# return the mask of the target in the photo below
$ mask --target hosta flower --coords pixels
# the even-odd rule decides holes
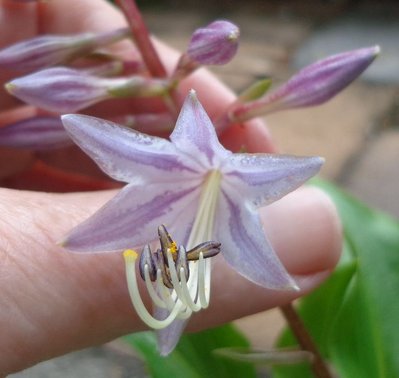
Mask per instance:
[[[70,250],[84,252],[116,251],[146,245],[156,239],[156,231],[160,225],[165,224],[176,243],[189,250],[204,242],[212,241],[221,243],[221,253],[227,262],[244,277],[262,286],[277,289],[295,289],[296,285],[277,257],[265,235],[257,208],[273,202],[299,186],[319,171],[324,160],[318,157],[299,157],[264,154],[235,154],[225,149],[219,142],[212,123],[192,91],[185,102],[169,141],[123,128],[110,122],[83,115],[68,115],[61,117],[65,127],[74,141],[97,162],[106,173],[115,179],[128,183],[115,197],[90,218],[72,230],[63,245]],[[156,329],[173,324],[173,320],[187,318],[194,311],[207,306],[209,301],[210,259],[206,259],[201,262],[196,261],[190,262],[190,277],[187,284],[175,282],[171,291],[158,287],[164,308],[153,301],[168,321],[154,319],[148,313],[141,318]],[[161,348],[164,354],[170,351],[179,336],[176,325],[176,332],[164,331]],[[128,280],[132,286],[133,304],[140,302],[137,286],[131,276],[135,272],[133,268],[127,270]],[[127,251],[125,255],[127,263],[130,267],[138,257],[137,252]],[[170,266],[179,274],[179,267],[170,260]],[[176,247],[171,248],[171,252],[176,251]],[[183,293],[186,286],[188,292]]]

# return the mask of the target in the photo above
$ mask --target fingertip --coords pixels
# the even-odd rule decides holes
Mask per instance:
[[[266,125],[261,120],[257,119],[246,123],[233,125],[226,129],[221,136],[221,140],[225,147],[234,152],[242,151],[254,153],[271,153],[276,151],[276,150],[273,144],[271,135]]]
[[[261,210],[261,216],[265,226],[266,232],[281,260],[291,274],[306,275],[322,271],[332,271],[337,264],[342,250],[342,228],[336,208],[329,196],[319,188],[309,186],[300,189],[288,195],[281,200]]]

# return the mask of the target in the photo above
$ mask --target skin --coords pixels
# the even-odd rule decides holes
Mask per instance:
[[[132,308],[126,288],[123,259],[120,254],[75,254],[67,252],[57,244],[71,228],[84,220],[114,195],[114,191],[61,194],[0,189],[0,319],[0,376],[26,368],[36,363],[74,350],[108,341],[127,333],[146,329]],[[285,304],[317,287],[330,273],[338,261],[341,248],[341,228],[335,208],[328,197],[317,189],[304,187],[265,209],[261,209],[265,230],[277,253],[289,272],[296,277],[301,288],[299,292],[266,290],[242,278],[219,258],[214,268],[211,308],[193,317],[188,328],[193,331],[203,329],[247,315]],[[42,3],[0,0],[0,47],[40,33],[64,33],[108,30],[124,25],[124,18],[107,2],[87,0],[58,0]],[[189,88],[195,88],[207,111],[214,117],[232,100],[233,94],[202,69],[183,84],[182,94]],[[249,152],[272,152],[274,148],[266,127],[257,121],[233,127],[221,137],[227,148],[236,150],[245,144]],[[0,89],[0,125],[36,112],[33,108],[16,109],[18,102]],[[1,176],[16,172],[29,166],[33,158],[33,154],[0,150],[2,161],[7,161],[7,167],[1,167]],[[157,47],[168,69],[172,68],[177,58],[176,53],[157,41]],[[68,149],[69,162],[74,155],[77,163],[81,167],[82,154]],[[136,54],[130,45],[122,44],[118,47],[131,56]],[[56,158],[49,154],[45,158],[56,163],[63,159],[58,152]],[[1,82],[9,80],[13,74],[0,73]],[[110,105],[105,111],[115,111]]]

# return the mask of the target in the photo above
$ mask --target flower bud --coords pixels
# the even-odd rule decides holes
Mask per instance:
[[[64,67],[53,67],[36,72],[16,79],[10,82],[5,86],[9,93],[29,104],[39,107],[52,112],[63,113],[76,112],[105,99],[116,97],[138,97],[153,96],[163,94],[167,91],[167,83],[160,80],[146,78],[139,76],[133,76],[126,78],[103,78],[92,75],[86,70],[80,70]]]
[[[83,71],[64,67],[56,67],[47,69],[22,77],[16,79],[10,82],[5,86],[9,93],[29,104],[33,105],[52,112],[62,113],[71,112],[76,112],[108,97],[107,88],[107,79],[100,78],[90,75]]]
[[[228,63],[233,58],[237,51],[238,47],[238,41],[240,33],[238,27],[229,21],[220,20],[214,22],[203,28],[197,29],[193,34],[186,54],[194,61],[203,65],[222,65]]]
[[[319,105],[329,100],[341,91],[360,75],[373,61],[380,52],[379,46],[374,47],[364,48],[334,55],[307,66],[296,74],[289,80],[278,88],[260,99],[244,104],[239,105],[232,113],[234,121],[242,121],[264,114],[286,109]]]
[[[229,21],[220,20],[214,22],[203,28],[197,29],[193,34],[187,50],[181,57],[172,76],[173,80],[180,80],[191,73],[201,65],[222,65],[227,63],[233,58],[237,51],[238,47],[238,41],[240,32],[238,27]]]
[[[45,150],[67,146],[73,144],[73,143],[65,130],[59,117],[49,116],[37,116],[10,124],[0,128],[0,145],[8,147],[32,149],[33,150]]]
[[[76,58],[87,55],[97,48],[115,42],[128,36],[130,31],[126,28],[100,34],[88,33],[67,36],[57,35],[45,35],[22,41],[0,50],[0,67],[16,70],[32,71],[71,61]]]

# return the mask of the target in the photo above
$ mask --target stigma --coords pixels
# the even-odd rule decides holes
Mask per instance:
[[[131,249],[125,250],[123,254],[125,260],[128,288],[132,303],[143,322],[153,329],[161,329],[167,327],[176,319],[185,319],[209,305],[209,291],[210,265],[205,263],[206,259],[216,256],[220,251],[221,244],[213,241],[205,241],[188,250],[182,245],[178,246],[168,232],[165,226],[161,225],[158,229],[158,234],[160,246],[157,250],[152,251],[149,245],[144,246],[140,254]],[[168,315],[161,320],[154,318],[144,305],[138,286],[138,278],[136,274],[136,264],[137,260],[139,274],[154,305],[167,310]]]

